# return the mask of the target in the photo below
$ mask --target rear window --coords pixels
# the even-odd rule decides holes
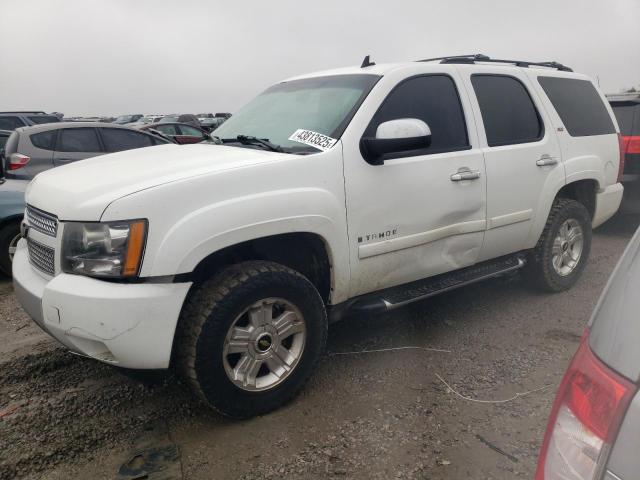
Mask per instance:
[[[50,150],[54,150],[55,146],[55,142],[57,130],[52,130],[48,131],[35,134],[30,136],[31,143],[36,147],[41,149]]]
[[[479,104],[489,147],[534,142],[542,138],[544,130],[539,114],[525,86],[516,78],[504,75],[472,75],[471,80]]]
[[[621,134],[625,136],[632,136],[640,135],[640,104],[631,103],[627,104],[621,103],[620,104],[616,103],[611,105],[620,128]]]
[[[35,124],[41,124],[59,122],[59,118],[53,115],[35,115],[33,116],[28,116],[27,118],[32,122]]]
[[[556,110],[569,134],[574,137],[610,134],[615,133],[615,128],[611,118],[600,96],[590,81],[570,78],[550,77],[539,76],[538,81]]]
[[[97,135],[95,129],[91,128],[77,128],[73,129],[65,129],[61,130],[56,150],[63,152],[100,152],[101,150]]]
[[[16,128],[23,127],[24,123],[16,116],[0,116],[0,129],[9,130],[15,130]]]

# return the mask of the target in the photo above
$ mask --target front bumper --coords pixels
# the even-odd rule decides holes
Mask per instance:
[[[114,283],[77,275],[60,274],[52,278],[45,278],[30,265],[25,240],[19,241],[13,262],[13,279],[16,295],[23,308],[42,329],[74,352],[117,366],[138,369],[161,369],[169,366],[174,335],[181,307],[192,283],[150,283],[134,284]]]
[[[604,188],[596,194],[596,203],[595,210],[592,222],[592,227],[595,228],[599,226],[614,215],[618,211],[623,196],[624,188],[621,183],[614,184]]]

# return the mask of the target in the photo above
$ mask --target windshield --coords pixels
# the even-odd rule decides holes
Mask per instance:
[[[216,137],[223,139],[234,139],[241,135],[252,136],[262,139],[268,139],[271,143],[282,147],[290,153],[317,152],[318,148],[289,140],[293,133],[300,129],[310,130],[334,138],[339,138],[363,100],[380,77],[375,75],[361,74],[319,77],[297,80],[276,84],[258,96],[216,129]]]

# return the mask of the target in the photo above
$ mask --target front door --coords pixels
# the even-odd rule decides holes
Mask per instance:
[[[405,118],[417,118],[427,123],[431,131],[431,144],[428,148],[385,156],[383,165],[371,165],[365,161],[356,142],[344,142],[344,162],[352,279],[350,296],[365,293],[471,265],[476,262],[482,244],[486,222],[485,211],[486,177],[483,156],[479,148],[468,101],[457,79],[445,73],[428,73],[405,78],[394,86],[376,111],[362,136],[374,136],[379,124],[391,120]]]

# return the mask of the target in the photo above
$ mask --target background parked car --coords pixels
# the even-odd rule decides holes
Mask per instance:
[[[11,262],[16,246],[17,242],[20,237],[20,225],[25,208],[24,194],[28,181],[0,179],[0,272],[11,276]]]
[[[640,213],[640,92],[607,95],[619,125],[621,134],[621,150],[624,154],[624,172],[622,178],[625,189],[621,210],[628,213]]]
[[[120,125],[123,125],[136,122],[137,121],[144,116],[141,114],[130,114],[128,115],[122,115],[117,117],[112,123]]]
[[[101,123],[89,123],[59,122],[61,123],[19,128],[13,132],[5,146],[4,172],[6,178],[23,179],[30,179],[40,172],[51,168],[102,154],[162,144],[171,143],[170,140],[148,132],[141,132],[130,127]]]
[[[154,123],[156,124],[145,125],[139,128],[141,131],[157,131],[173,140],[177,143],[182,144],[188,144],[201,142],[210,138],[208,132],[203,129],[188,124],[178,123]]]
[[[619,480],[636,479],[640,470],[640,458],[637,453],[640,424],[640,395],[637,390],[640,379],[640,325],[637,312],[640,307],[640,298],[637,294],[640,288],[640,229],[635,234],[615,270],[600,300],[578,349],[559,387],[549,420],[540,455],[536,479],[597,479]]]
[[[42,111],[22,111],[20,112],[0,112],[0,129],[9,130],[14,130],[20,127],[41,124],[59,122],[60,120],[55,114],[47,114]]]
[[[198,119],[195,115],[189,114],[173,114],[169,115],[166,115],[158,122],[163,123],[183,123],[195,126],[200,128],[200,123]]]
[[[200,123],[202,128],[207,131],[210,132],[214,130],[220,126],[228,118],[222,117],[216,117],[212,116],[210,117],[199,118]]]

